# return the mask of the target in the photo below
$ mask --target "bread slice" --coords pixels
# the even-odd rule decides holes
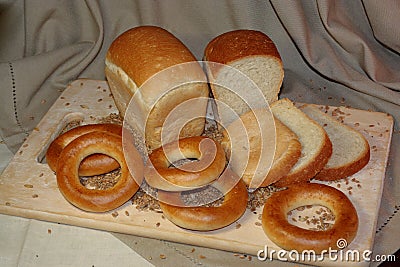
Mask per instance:
[[[316,122],[299,109],[288,99],[284,98],[277,101],[271,104],[271,110],[275,117],[276,117],[296,134],[302,146],[302,155],[287,175],[274,184],[279,187],[283,187],[294,183],[310,181],[318,172],[320,172],[328,161],[332,153],[332,144],[325,130]]]
[[[233,171],[240,175],[249,188],[265,187],[277,181],[288,173],[299,158],[301,154],[301,145],[296,135],[287,127],[277,119],[272,116],[268,117],[262,121],[256,121],[262,119],[261,110],[257,109],[244,114],[225,129],[221,143],[230,159],[230,164]],[[262,150],[263,146],[269,155],[262,157]],[[232,148],[236,148],[243,151],[234,151],[232,154]]]
[[[123,33],[114,40],[108,49],[105,62],[105,72],[115,103],[122,117],[129,122],[131,127],[139,132],[145,138],[147,148],[155,149],[161,146],[161,135],[163,135],[163,143],[174,142],[177,138],[175,131],[179,129],[180,138],[201,135],[204,130],[209,91],[206,75],[194,56],[184,44],[171,33],[164,29],[154,26],[138,26]],[[174,113],[176,117],[170,119],[168,124],[164,123],[168,116],[172,116],[173,111],[177,106],[180,111]],[[126,115],[128,104],[132,107]],[[168,127],[172,129],[169,133]]]
[[[369,143],[361,133],[335,119],[334,117],[327,114],[320,110],[317,106],[310,104],[306,104],[299,107],[306,114],[323,127],[327,133],[332,143],[332,148],[333,152],[331,157],[325,166],[315,177],[315,179],[320,180],[329,181],[341,179],[349,176],[359,171],[369,162],[370,156],[370,150]]]
[[[276,101],[283,81],[284,73],[281,57],[274,43],[267,35],[259,31],[251,30],[234,30],[220,35],[211,40],[205,48],[204,57],[207,73],[214,98],[225,103],[230,107],[239,115],[243,114],[254,107],[249,107],[249,102],[256,100],[261,101],[263,97],[265,102],[270,103]],[[247,81],[243,81],[243,77],[250,79],[250,83]]]

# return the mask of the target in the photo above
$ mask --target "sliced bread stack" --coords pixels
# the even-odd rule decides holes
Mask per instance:
[[[275,183],[276,186],[281,187],[287,186],[293,183],[307,182],[320,172],[326,164],[331,156],[332,152],[332,144],[326,132],[322,127],[294,105],[293,102],[286,98],[277,101],[271,104],[271,108],[272,112],[280,121],[286,125],[297,135],[302,147],[302,155],[287,175]]]
[[[370,156],[370,150],[369,143],[362,134],[352,128],[337,120],[332,116],[325,113],[316,106],[311,104],[305,104],[300,107],[301,110],[325,129],[333,145],[333,153],[329,160],[322,170],[315,176],[315,179],[327,181],[341,179],[352,175],[360,170],[369,162]]]

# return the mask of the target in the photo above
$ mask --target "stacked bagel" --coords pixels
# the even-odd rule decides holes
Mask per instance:
[[[161,208],[167,218],[178,226],[192,230],[207,231],[222,228],[238,220],[245,213],[249,190],[272,185],[289,188],[278,192],[280,197],[273,197],[265,203],[263,217],[263,229],[273,242],[286,249],[313,249],[320,252],[328,245],[334,247],[335,240],[317,243],[310,230],[301,236],[296,236],[296,227],[287,233],[292,236],[293,242],[280,242],[286,238],[273,230],[288,211],[303,203],[294,201],[303,196],[308,196],[307,205],[317,204],[326,205],[334,210],[336,220],[332,231],[351,242],[357,232],[358,218],[353,205],[342,192],[325,185],[312,186],[311,179],[337,180],[357,172],[367,164],[369,159],[369,144],[362,135],[319,110],[313,105],[298,107],[290,100],[278,98],[284,75],[282,61],[274,42],[262,32],[250,30],[239,30],[225,33],[211,40],[204,51],[204,65],[199,64],[184,44],[166,30],[153,26],[140,26],[124,32],[112,43],[107,53],[105,73],[117,107],[129,126],[140,132],[144,146],[148,148],[149,153],[144,160],[145,169],[143,175],[146,183],[157,190]],[[201,189],[210,186],[217,189],[224,194],[222,205],[194,207],[181,202],[181,192]],[[214,109],[214,116],[223,135],[221,142],[203,136],[209,102]],[[62,159],[55,169],[60,188],[67,198],[64,182],[66,176]],[[347,205],[345,212],[330,202],[330,197]],[[353,147],[351,155],[342,160],[345,145]],[[82,156],[74,166],[73,180],[76,181]],[[174,162],[186,159],[193,159],[180,167],[172,166]],[[340,228],[345,220],[350,220],[353,227]],[[338,134],[349,138],[344,145]],[[124,168],[125,163],[117,159],[119,167]],[[319,235],[319,239],[329,239],[327,234]],[[279,204],[277,199],[289,199]],[[80,205],[69,199],[72,204]],[[282,208],[273,210],[277,205]]]
[[[136,178],[132,177],[124,156],[122,142],[122,126],[114,124],[96,124],[90,125],[78,126],[58,136],[50,145],[46,153],[46,159],[49,166],[56,174],[58,187],[62,194],[70,203],[83,210],[90,212],[105,212],[118,208],[129,200],[140,189]],[[120,168],[120,176],[116,184],[111,188],[103,190],[86,188],[80,181],[80,176],[90,176],[103,174],[111,171]]]

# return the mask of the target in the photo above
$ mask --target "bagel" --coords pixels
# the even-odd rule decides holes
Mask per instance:
[[[181,193],[179,192],[172,193],[168,192],[159,192],[158,198],[160,207],[165,217],[173,223],[180,227],[191,230],[204,231],[209,231],[222,228],[231,224],[240,218],[246,210],[248,197],[248,193],[245,183],[232,171],[227,167],[220,178],[212,185],[225,195],[222,204],[219,206],[215,206],[205,207],[207,206],[190,207],[186,206],[180,198]],[[174,205],[168,204],[169,203],[174,203]]]
[[[356,235],[358,227],[358,218],[356,210],[351,202],[344,193],[332,187],[326,185],[314,183],[304,183],[300,184],[291,185],[288,189],[276,192],[266,200],[263,210],[262,217],[262,227],[269,239],[280,247],[286,250],[295,250],[299,252],[306,250],[313,250],[317,255],[329,249],[338,249],[337,242],[344,239],[349,244],[353,240]],[[329,208],[335,216],[335,221],[332,227],[323,231],[318,231],[310,230],[298,227],[289,223],[287,217],[288,212],[296,208],[307,205],[320,205]]]
[[[195,136],[181,139],[177,141],[169,143],[155,150],[149,155],[149,159],[145,171],[145,178],[147,183],[154,188],[169,191],[184,191],[205,186],[218,178],[224,170],[226,163],[225,153],[221,145],[208,137],[200,136]],[[170,168],[171,164],[182,159],[198,159],[198,161],[191,162],[175,168]]]
[[[139,187],[129,172],[124,156],[122,146],[122,140],[120,136],[104,132],[92,132],[80,136],[69,143],[61,152],[56,172],[57,182],[59,189],[63,195],[70,203],[83,210],[94,212],[104,212],[112,210],[120,206],[129,200],[137,191]],[[88,156],[97,153],[101,153],[109,156],[115,159],[120,164],[120,177],[116,184],[112,187],[104,190],[92,189],[88,189],[81,184],[78,174],[78,169],[82,160]]]
[[[46,159],[47,163],[52,171],[56,172],[57,166],[61,152],[69,143],[78,137],[84,134],[96,131],[107,132],[118,135],[122,136],[122,126],[115,124],[93,124],[87,125],[79,126],[68,131],[60,135],[55,139],[51,143],[46,153]],[[112,158],[102,154],[95,154],[83,160],[79,168],[79,176],[92,176],[107,173],[118,168],[119,166],[118,162]]]

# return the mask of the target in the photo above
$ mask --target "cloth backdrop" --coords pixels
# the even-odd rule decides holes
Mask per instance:
[[[226,31],[237,29],[257,29],[269,35],[278,48],[283,60],[285,75],[280,97],[288,97],[294,101],[333,105],[347,105],[357,108],[390,113],[396,122],[378,227],[386,223],[383,231],[378,231],[376,239],[381,245],[376,253],[391,253],[400,246],[399,238],[391,238],[390,234],[399,216],[392,216],[400,205],[399,132],[400,106],[400,1],[394,0],[338,0],[334,1],[312,0],[305,1],[259,0],[246,1],[236,0],[155,0],[105,1],[85,0],[46,1],[0,0],[0,134],[2,139],[14,153],[69,83],[78,78],[105,79],[104,70],[105,54],[112,40],[127,29],[140,25],[159,25],[174,34],[201,60],[205,46],[214,37]],[[156,240],[143,239],[144,246],[134,248],[145,255],[145,247]],[[116,235],[133,247],[132,236]],[[164,242],[160,249],[165,249],[172,243]],[[215,252],[220,256],[225,252]]]

